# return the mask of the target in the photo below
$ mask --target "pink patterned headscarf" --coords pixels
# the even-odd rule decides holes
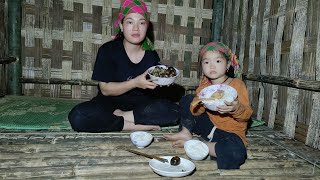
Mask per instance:
[[[119,11],[118,18],[114,23],[114,31],[115,29],[114,39],[118,38],[121,31],[119,25],[126,15],[132,13],[137,13],[145,17],[147,21],[147,24],[149,24],[147,11],[147,7],[145,3],[141,0],[124,0],[124,1],[120,7]],[[146,37],[142,44],[143,49],[147,50],[151,50],[153,49],[153,45],[149,38]]]
[[[238,60],[236,55],[232,52],[230,48],[224,44],[220,42],[211,42],[202,47],[202,48],[199,53],[199,57],[200,61],[202,60],[202,56],[208,51],[219,51],[224,54],[227,58],[228,63],[230,60],[231,62],[231,66],[233,66],[234,70],[234,75],[236,78],[240,78],[241,76],[241,70],[239,64],[239,60]],[[201,80],[200,81],[200,85],[205,84],[210,82],[208,78],[202,74]]]

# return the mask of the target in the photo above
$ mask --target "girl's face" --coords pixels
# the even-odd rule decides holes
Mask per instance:
[[[136,13],[129,13],[131,14],[127,14],[123,20],[123,23],[120,23],[120,28],[123,33],[125,41],[135,45],[140,45],[143,40],[145,39],[148,26],[147,21],[143,15]]]
[[[227,70],[230,66],[230,62],[227,62],[226,58],[225,57],[221,52],[217,51],[206,51],[202,57],[202,70],[205,76],[209,78],[211,80],[212,84],[222,83],[226,78],[226,72]]]

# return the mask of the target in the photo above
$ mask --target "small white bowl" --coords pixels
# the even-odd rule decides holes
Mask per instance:
[[[184,147],[186,153],[188,157],[194,160],[202,160],[207,157],[209,153],[209,149],[207,145],[201,141],[197,140],[189,140],[185,142]]]
[[[130,134],[130,136],[131,142],[138,148],[143,148],[147,146],[152,142],[153,138],[153,137],[150,133],[143,131],[137,131]]]
[[[177,68],[174,68],[176,72],[176,76],[172,77],[158,77],[151,74],[150,71],[151,71],[157,67],[163,68],[164,69],[168,69],[168,66],[164,65],[156,65],[158,66],[153,66],[148,69],[148,74],[150,77],[151,81],[161,86],[169,86],[169,85],[174,83],[176,79],[180,72],[179,71]]]

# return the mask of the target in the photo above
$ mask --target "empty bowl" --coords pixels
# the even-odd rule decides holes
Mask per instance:
[[[143,148],[147,146],[152,142],[153,138],[153,137],[150,133],[143,131],[137,131],[130,134],[130,136],[131,142],[138,148]]]
[[[197,140],[189,140],[185,142],[184,147],[186,153],[188,157],[194,160],[202,160],[207,157],[209,153],[209,149],[207,145],[201,141]]]

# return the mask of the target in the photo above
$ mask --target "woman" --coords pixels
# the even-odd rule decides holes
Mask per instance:
[[[160,59],[156,51],[153,50],[153,45],[146,35],[149,24],[147,13],[147,8],[144,2],[140,0],[125,0],[120,8],[119,16],[114,25],[116,33],[113,41],[107,42],[100,47],[98,52],[92,77],[92,79],[99,82],[98,89],[98,95],[91,100],[80,104],[73,108],[68,117],[71,125],[75,131],[88,132],[105,132],[127,130],[160,130],[160,126],[174,125],[178,123],[178,105],[168,100],[153,97],[152,92],[158,85],[147,79],[147,69],[152,66],[159,64]]]

